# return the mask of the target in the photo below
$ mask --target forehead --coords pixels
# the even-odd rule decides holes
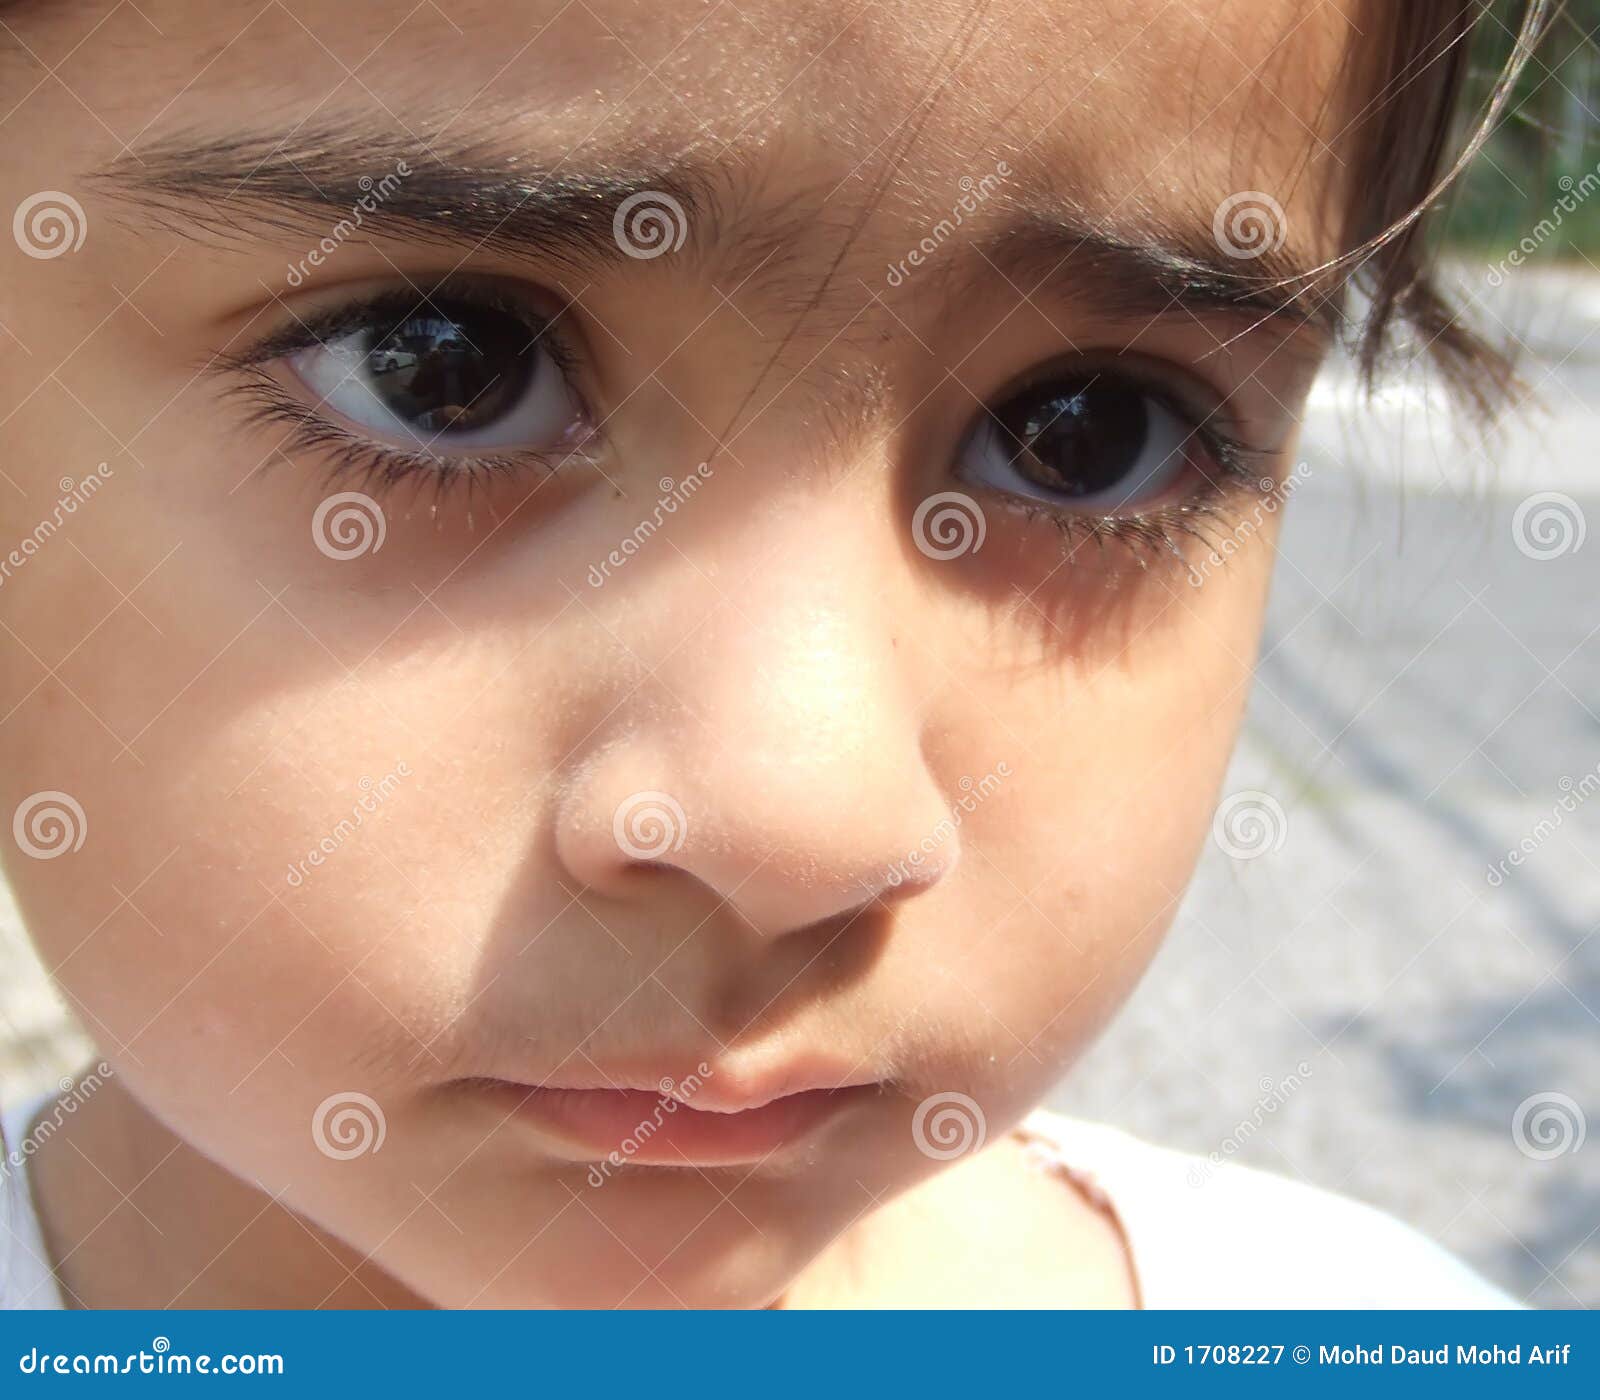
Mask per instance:
[[[877,199],[911,199],[1007,161],[1021,190],[1036,185],[1094,215],[1214,205],[1231,191],[1264,187],[1286,204],[1325,193],[1340,177],[1337,71],[1356,30],[1337,4],[1284,0],[960,0],[874,4],[851,0],[508,0],[349,0],[337,6],[150,0],[136,6],[73,0],[6,19],[8,44],[25,64],[57,69],[52,98],[98,147],[96,159],[136,157],[142,145],[244,125],[326,128],[349,118],[419,140],[480,141],[500,158],[521,149],[584,166],[644,143],[697,162],[744,167],[769,187],[803,179],[837,191],[842,209],[867,190]]]

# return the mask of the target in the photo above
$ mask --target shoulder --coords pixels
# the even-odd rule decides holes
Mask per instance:
[[[1274,1174],[1157,1147],[1114,1129],[1039,1112],[1027,1120],[1023,1131],[1085,1185],[1102,1196],[1122,1226],[1146,1308],[1505,1308],[1519,1305],[1422,1234],[1373,1207]]]

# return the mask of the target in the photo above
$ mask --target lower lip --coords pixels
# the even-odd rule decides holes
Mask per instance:
[[[806,1138],[875,1091],[875,1085],[813,1090],[788,1095],[743,1112],[714,1112],[694,1109],[683,1102],[649,1091],[539,1088],[500,1082],[492,1090],[518,1114],[584,1154],[582,1160],[606,1161],[613,1155],[632,1164],[658,1166],[720,1166],[756,1163]]]

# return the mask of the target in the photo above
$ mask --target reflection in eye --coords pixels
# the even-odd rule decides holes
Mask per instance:
[[[544,451],[575,441],[586,427],[585,415],[548,325],[536,325],[511,311],[458,296],[422,299],[409,291],[345,314],[337,328],[285,357],[287,365],[324,406],[375,437],[407,451],[444,456],[455,448]]]
[[[1130,379],[1099,369],[1053,378],[988,408],[963,447],[959,470],[964,477],[1012,495],[1101,516],[1131,515],[1172,494],[1203,447],[1198,429],[1186,423],[1153,392]]]

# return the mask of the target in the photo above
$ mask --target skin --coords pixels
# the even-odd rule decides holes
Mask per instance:
[[[1009,1134],[1115,1012],[1157,947],[1207,833],[1248,682],[1271,563],[1272,515],[1197,589],[1184,562],[1073,538],[953,471],[977,409],[1066,345],[1137,354],[1207,381],[1279,477],[1320,348],[1311,329],[1190,313],[1111,315],[1094,269],[1035,287],[950,245],[897,288],[884,275],[1000,159],[1014,172],[971,223],[983,231],[1049,199],[1129,232],[1208,222],[1230,191],[1274,191],[1303,264],[1330,257],[1340,163],[1326,97],[1349,33],[1333,8],[1282,3],[859,6],[750,0],[735,13],[672,0],[405,6],[357,0],[301,25],[282,6],[143,4],[86,39],[102,7],[71,4],[10,19],[3,73],[30,131],[0,154],[7,208],[43,188],[76,192],[89,221],[83,248],[46,261],[0,246],[5,536],[22,539],[73,480],[107,462],[105,486],[1,586],[0,765],[12,810],[37,791],[69,792],[87,816],[82,848],[48,860],[8,847],[4,865],[42,957],[116,1073],[35,1160],[40,1203],[65,1288],[84,1305],[760,1306],[902,1301],[1129,1303],[1133,1289],[1115,1230],[1058,1178],[1032,1171]],[[583,387],[606,424],[593,469],[506,478],[466,503],[404,486],[384,498],[383,549],[335,560],[313,546],[311,516],[335,485],[316,454],[275,452],[283,427],[253,424],[206,361],[369,285],[448,272],[465,252],[376,230],[346,242],[302,288],[284,280],[321,230],[230,235],[179,211],[156,221],[96,176],[170,142],[316,118],[481,140],[499,158],[601,165],[636,141],[712,164],[744,185],[727,221],[783,215],[783,237],[636,261],[592,275],[479,247],[467,266],[544,288],[572,309],[592,362]],[[735,1095],[816,1059],[884,1088],[755,1168],[626,1168],[595,1189],[570,1149],[462,1080],[684,1075],[704,1061],[718,1093]],[[917,1147],[917,1105],[953,1091],[978,1104],[991,1148],[946,1166]],[[917,503],[948,489],[981,501],[984,548],[938,560],[913,547]],[[355,1090],[382,1107],[383,1148],[341,1161],[318,1150],[310,1125],[322,1103]],[[618,845],[613,816],[637,792],[669,793],[683,813],[682,845],[644,861]],[[661,487],[706,462],[706,485],[598,589],[585,576],[653,510]],[[409,774],[297,885],[285,877],[398,764]],[[909,880],[888,878],[943,822],[947,833]],[[1002,763],[1008,775],[968,811],[960,798]]]

